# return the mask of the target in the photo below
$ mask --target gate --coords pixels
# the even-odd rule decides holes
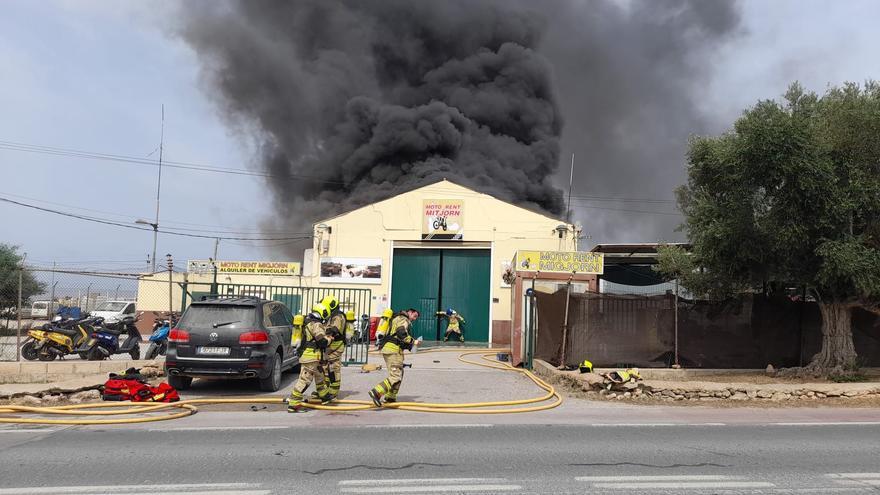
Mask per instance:
[[[281,302],[287,306],[293,314],[307,314],[315,303],[320,302],[325,296],[334,295],[340,302],[340,310],[345,311],[353,311],[356,317],[354,322],[355,334],[346,348],[343,365],[359,365],[368,362],[369,342],[369,330],[371,310],[371,290],[362,288],[330,288],[216,283],[218,284],[185,282],[179,284],[182,289],[181,308],[186,309],[192,301],[198,301],[208,297],[234,297],[239,296],[254,297]]]

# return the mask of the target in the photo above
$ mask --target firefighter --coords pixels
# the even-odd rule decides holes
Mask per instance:
[[[325,359],[327,363],[325,369],[325,374],[328,378],[328,387],[331,399],[335,399],[339,392],[341,385],[342,361],[347,343],[345,335],[347,325],[345,315],[340,309],[338,299],[331,295],[326,297],[320,302],[330,310],[330,316],[327,322],[326,328],[327,334],[333,338],[333,342],[328,347],[325,353]],[[317,391],[313,393],[314,398],[318,396]]]
[[[333,339],[326,334],[325,325],[330,315],[330,311],[322,304],[318,303],[312,307],[312,311],[305,317],[301,340],[302,352],[300,359],[300,373],[297,381],[294,385],[288,400],[288,413],[295,413],[305,412],[309,410],[301,405],[304,399],[303,394],[314,380],[320,401],[325,404],[331,400],[321,367],[321,363],[324,359],[323,352],[331,344]]]
[[[303,350],[301,346],[302,342],[304,320],[304,316],[301,314],[296,314],[293,319],[293,329],[291,341],[291,345],[296,351],[299,356]]]
[[[445,335],[443,341],[446,342],[451,338],[463,342],[465,341],[462,330],[460,325],[465,322],[464,318],[456,311],[450,307],[444,312],[437,312],[438,319],[445,317],[448,319],[448,323]]]
[[[388,377],[369,391],[369,395],[377,407],[381,407],[383,395],[386,403],[396,402],[403,376],[403,351],[412,349],[418,342],[413,339],[411,333],[412,323],[419,318],[419,310],[411,308],[394,316],[390,323],[389,332],[381,342],[380,347],[388,372]]]

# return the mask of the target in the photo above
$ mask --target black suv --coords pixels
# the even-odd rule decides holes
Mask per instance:
[[[292,313],[283,303],[256,298],[235,298],[212,298],[192,303],[169,334],[165,366],[169,384],[179,390],[184,390],[190,387],[193,377],[212,378],[258,378],[260,389],[264,391],[277,391],[281,386],[281,372],[298,365],[299,357],[291,345]]]

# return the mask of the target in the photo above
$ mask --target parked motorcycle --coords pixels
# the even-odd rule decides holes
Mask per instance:
[[[52,322],[46,324],[39,328],[33,328],[28,331],[28,336],[21,348],[22,359],[30,360],[51,361],[73,353],[88,339],[91,332],[91,326],[99,319],[91,318],[65,319],[57,315]],[[80,357],[85,357],[81,352]]]
[[[101,326],[95,327],[88,340],[84,345],[77,349],[78,352],[85,352],[87,360],[101,360],[106,359],[115,354],[129,354],[134,361],[140,359],[140,349],[141,335],[135,324],[136,319],[129,316],[116,323],[105,323]],[[120,338],[123,333],[127,334],[124,340],[120,345]]]
[[[176,323],[179,316],[176,312],[168,318],[161,319],[157,317],[153,327],[153,331],[149,339],[150,342],[145,353],[144,359],[149,360],[154,359],[160,355],[166,355],[168,337],[170,330]],[[166,316],[170,313],[165,313],[160,316]]]

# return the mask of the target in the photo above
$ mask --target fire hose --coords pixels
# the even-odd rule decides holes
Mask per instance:
[[[50,407],[39,407],[8,405],[0,406],[0,419],[0,423],[29,424],[92,425],[127,424],[162,421],[180,418],[198,413],[197,405],[232,404],[283,404],[285,399],[281,397],[254,397],[188,399],[170,403],[117,402],[111,403],[82,404]],[[429,349],[420,352],[460,352],[458,360],[467,364],[523,374],[546,392],[543,396],[525,399],[485,402],[463,403],[439,403],[399,402],[383,405],[382,409],[395,409],[408,411],[457,414],[505,414],[535,412],[554,408],[562,404],[563,400],[552,386],[528,370],[514,367],[507,363],[491,360],[493,354],[504,349],[486,349],[462,352],[457,349]],[[303,403],[305,407],[321,410],[349,412],[379,409],[370,401],[346,399],[334,401],[331,405]],[[24,414],[39,415],[76,416],[69,419],[55,419],[19,417]],[[138,415],[133,417],[117,418],[86,419],[82,416],[115,416],[120,415]],[[143,416],[145,414],[168,410],[175,411],[168,414]],[[482,362],[464,358],[479,354]],[[514,407],[528,404],[540,404],[526,407]]]

